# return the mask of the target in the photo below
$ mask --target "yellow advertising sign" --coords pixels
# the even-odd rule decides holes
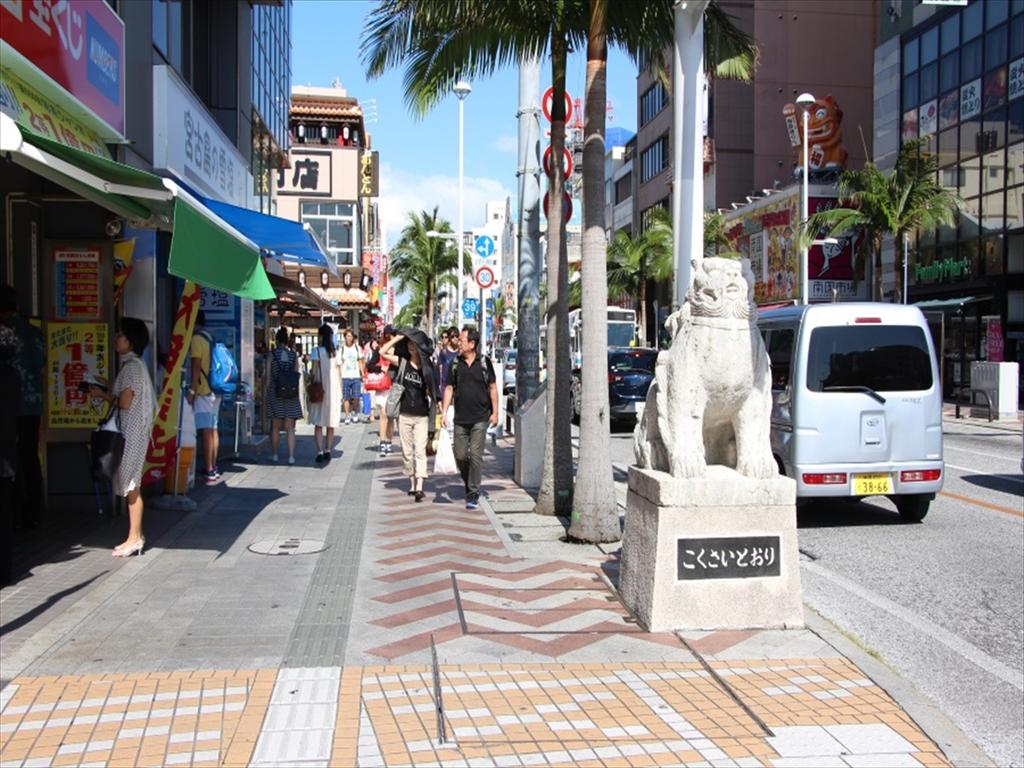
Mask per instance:
[[[178,446],[178,432],[181,404],[181,383],[183,367],[188,355],[202,294],[200,286],[186,281],[175,317],[163,384],[157,404],[142,482],[146,485],[162,480],[166,475],[171,464],[175,460]]]
[[[43,95],[20,79],[10,68],[0,66],[0,110],[22,125],[36,133],[64,144],[109,159],[110,155],[101,137],[54,101]]]
[[[49,322],[47,326],[47,377],[48,423],[51,428],[94,428],[106,412],[100,407],[94,406],[87,392],[78,389],[88,375],[109,380],[109,363],[108,328],[107,323],[71,323]]]
[[[133,256],[136,240],[132,238],[115,242],[113,246],[114,268],[114,289],[113,304],[118,304],[133,267]]]

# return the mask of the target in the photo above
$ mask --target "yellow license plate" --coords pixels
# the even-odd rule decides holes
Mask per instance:
[[[868,495],[887,494],[892,493],[892,480],[890,475],[886,473],[874,473],[870,474],[858,474],[854,475],[854,495]]]

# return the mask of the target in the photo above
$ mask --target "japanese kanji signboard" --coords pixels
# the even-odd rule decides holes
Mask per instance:
[[[51,428],[94,428],[105,413],[94,407],[88,393],[79,389],[87,374],[109,380],[109,369],[108,326],[104,323],[69,323],[49,322],[47,328],[47,373],[48,423]]]
[[[100,250],[95,248],[56,248],[53,252],[53,319],[58,321],[69,320],[100,320],[101,305],[100,278]]]
[[[378,197],[379,193],[379,180],[378,153],[375,151],[362,151],[360,154],[359,177],[359,196],[362,198],[369,198]]]
[[[332,153],[328,150],[299,150],[294,148],[289,152],[291,168],[278,169],[276,183],[277,194],[308,197],[332,197]]]
[[[755,536],[751,537],[737,537],[677,539],[677,580],[727,579],[780,576],[780,536]]]

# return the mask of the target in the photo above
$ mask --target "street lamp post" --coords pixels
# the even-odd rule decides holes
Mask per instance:
[[[457,253],[457,274],[458,276],[460,271],[458,267],[461,267],[463,258],[465,254],[465,247],[462,238],[456,233],[430,230],[425,233],[428,238],[433,238],[446,240],[451,242],[455,245]],[[461,279],[461,275],[457,281],[457,287],[455,312],[456,324],[461,328],[460,316],[461,318],[460,309],[461,303],[458,284]]]
[[[471,85],[463,79],[455,83],[453,90],[459,101],[459,133],[458,142],[459,146],[458,197],[458,239],[456,276],[456,301],[455,314],[457,327],[462,328],[462,314],[461,310],[463,265],[462,260],[463,251],[462,242],[464,227],[463,213],[464,191],[464,101],[471,91]]]
[[[815,101],[814,96],[806,92],[797,97],[796,103],[803,113],[802,138],[802,184],[801,209],[802,225],[806,226],[809,216],[809,162],[808,125],[809,111]],[[808,304],[809,271],[808,256],[808,247],[805,243],[801,249],[800,276],[800,303],[804,305]]]

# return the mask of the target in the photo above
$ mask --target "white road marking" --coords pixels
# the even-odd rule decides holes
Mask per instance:
[[[1024,692],[1024,672],[1015,670],[953,633],[883,596],[866,588],[815,562],[801,561],[801,568],[811,571],[831,581],[844,589],[888,613],[941,643],[951,650],[990,674],[1009,684],[1018,690]]]
[[[962,453],[968,453],[974,456],[982,456],[1006,461],[1019,462],[1019,456],[1000,454],[994,454],[968,449],[953,447],[955,446],[944,445],[944,450]]]
[[[1024,478],[1018,478],[1011,475],[998,473],[992,473],[977,469],[956,465],[948,462],[944,462],[945,466],[954,469],[979,475],[983,475],[1007,480],[1013,482],[1024,484]]]

